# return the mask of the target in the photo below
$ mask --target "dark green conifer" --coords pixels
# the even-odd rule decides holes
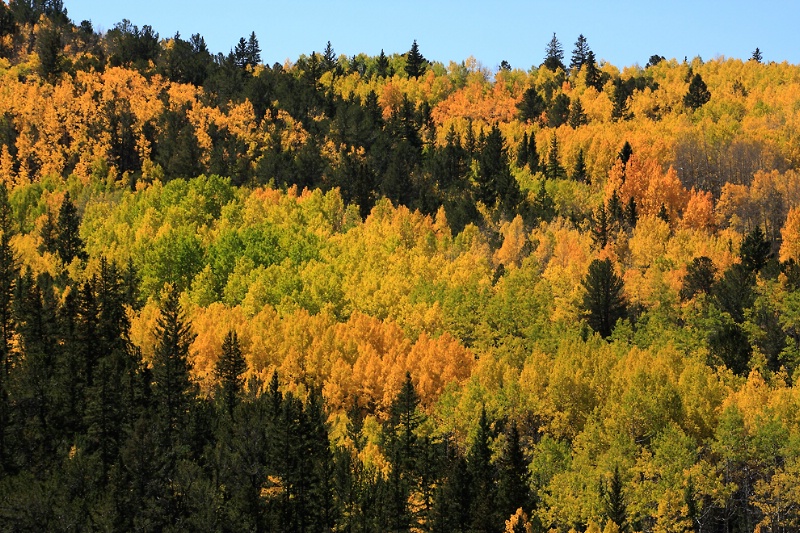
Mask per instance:
[[[583,302],[585,316],[590,327],[604,338],[610,336],[617,320],[624,317],[627,310],[623,292],[623,281],[616,273],[609,258],[602,260],[596,259],[590,264],[587,275],[582,279],[582,285],[585,291]]]
[[[548,69],[555,72],[557,69],[566,70],[563,63],[564,55],[563,49],[555,34],[553,32],[553,38],[547,43],[545,59],[543,65],[543,66]]]
[[[406,55],[406,63],[405,70],[409,78],[417,78],[423,74],[426,70],[428,62],[420,52],[416,40],[414,40],[411,49]]]
[[[691,79],[687,93],[684,97],[684,105],[690,109],[695,110],[701,107],[711,99],[711,94],[707,86],[699,73],[694,75]]]

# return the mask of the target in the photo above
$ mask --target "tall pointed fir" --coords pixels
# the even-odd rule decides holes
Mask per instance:
[[[381,49],[381,52],[376,61],[375,72],[378,77],[385,77],[389,75],[389,62],[387,57],[385,54],[383,49]]]
[[[423,74],[424,74],[427,67],[427,61],[420,52],[416,40],[414,40],[411,49],[406,55],[406,63],[405,70],[409,78],[417,78]]]
[[[191,328],[185,317],[179,302],[179,291],[175,285],[171,285],[166,288],[155,331],[156,345],[152,363],[153,384],[152,393],[156,411],[161,443],[168,451],[181,444],[186,434],[190,417],[190,410],[196,397],[196,388],[190,378],[191,363],[188,359],[189,347],[194,338]]]
[[[585,73],[585,82],[587,87],[591,87],[601,93],[603,89],[603,78],[602,73],[599,69],[596,62],[595,56],[593,51],[589,50],[587,54],[585,63],[583,65],[583,69]]]
[[[616,273],[610,259],[607,258],[603,260],[596,259],[590,264],[587,275],[582,279],[582,285],[585,291],[583,302],[586,318],[590,327],[604,338],[610,336],[618,319],[623,318],[628,310],[623,293],[623,281]]]
[[[11,343],[14,332],[13,311],[13,298],[15,287],[15,283],[19,270],[18,262],[10,242],[15,233],[11,208],[8,198],[8,192],[4,183],[0,183],[0,239],[0,478],[7,466],[6,439],[6,433],[9,421],[9,378],[13,364],[11,347]]]
[[[548,43],[546,50],[545,60],[544,61],[543,66],[549,70],[554,71],[558,69],[565,70],[565,68],[563,63],[564,55],[563,49],[554,32],[553,37]]]
[[[491,462],[492,455],[490,446],[491,430],[486,411],[485,405],[482,409],[478,424],[477,433],[469,450],[467,458],[468,469],[472,482],[472,496],[470,514],[472,531],[494,531],[498,529],[499,519],[496,506],[497,490],[496,483],[497,479],[495,467]]]
[[[76,257],[82,260],[87,258],[83,242],[79,235],[80,219],[75,206],[67,191],[60,207],[57,222],[56,249],[59,256],[65,265],[70,263]]]
[[[578,38],[575,44],[575,48],[573,50],[570,65],[570,69],[573,70],[580,71],[587,59],[590,50],[586,38],[581,34]]]
[[[559,159],[559,150],[557,137],[554,132],[551,138],[550,149],[548,153],[547,162],[545,170],[545,176],[549,179],[557,179],[565,177],[565,170],[561,165]]]
[[[248,368],[240,347],[237,333],[232,330],[226,336],[223,342],[221,355],[215,366],[214,373],[219,383],[217,394],[229,415],[232,415],[243,389],[244,382],[243,375]]]
[[[587,183],[587,185],[590,181],[588,176],[584,153],[583,149],[581,148],[578,153],[574,167],[571,175],[571,179],[575,181]]]

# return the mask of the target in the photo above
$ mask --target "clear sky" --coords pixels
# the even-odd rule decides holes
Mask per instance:
[[[125,17],[139,27],[149,23],[163,39],[179,32],[185,38],[200,32],[212,52],[229,52],[240,38],[255,30],[262,50],[263,63],[294,61],[300,54],[323,50],[329,39],[337,55],[365,53],[376,56],[383,48],[387,54],[407,52],[415,38],[425,58],[440,62],[461,61],[472,55],[487,68],[494,69],[505,59],[514,67],[527,69],[542,62],[546,45],[554,31],[563,45],[567,63],[577,35],[583,34],[598,58],[622,67],[638,63],[643,66],[653,53],[680,60],[699,56],[706,60],[721,56],[747,59],[758,46],[766,61],[800,63],[800,1],[707,0],[622,0],[472,1],[406,0],[402,2],[347,0],[277,2],[269,0],[137,0],[121,2],[110,0],[64,0],[72,21],[91,20],[96,30],[108,30]]]

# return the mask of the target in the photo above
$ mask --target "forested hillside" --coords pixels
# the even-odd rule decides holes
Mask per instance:
[[[283,65],[263,65],[257,35],[244,36],[227,54],[213,54],[200,35],[165,37],[125,20],[101,35],[86,21],[75,25],[59,0],[11,0],[0,11],[0,531],[571,531],[795,531],[800,523],[800,66],[753,58],[668,59],[654,54],[644,66],[617,67],[600,60],[582,34],[566,52],[556,36],[533,53],[534,67],[506,64],[490,71],[473,58],[446,64],[425,58],[415,41],[408,50],[336,55],[331,43]]]

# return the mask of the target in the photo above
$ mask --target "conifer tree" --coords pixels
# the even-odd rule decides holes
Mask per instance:
[[[583,149],[581,148],[578,153],[573,171],[571,175],[571,179],[575,181],[589,183],[584,153]]]
[[[523,97],[517,107],[519,111],[519,120],[533,122],[539,120],[546,108],[546,104],[544,100],[537,90],[533,87],[530,87],[524,92]]]
[[[715,283],[716,268],[712,260],[708,257],[704,256],[695,257],[687,267],[687,271],[682,283],[680,294],[681,300],[689,300],[699,293],[711,294]]]
[[[592,241],[598,249],[603,249],[607,244],[609,240],[610,228],[610,223],[607,211],[604,204],[601,204],[593,216],[592,237]]]
[[[411,49],[406,55],[406,63],[405,70],[409,78],[417,78],[425,73],[428,62],[420,52],[416,40],[414,40]]]
[[[570,115],[570,99],[565,93],[560,93],[553,99],[552,103],[547,112],[548,124],[551,128],[556,128],[568,122]]]
[[[563,62],[564,56],[563,48],[557,38],[555,33],[553,33],[553,38],[547,43],[545,59],[543,65],[543,66],[548,69],[555,72],[558,68],[565,70]]]
[[[497,479],[495,468],[491,461],[491,451],[490,447],[491,431],[486,411],[484,405],[478,424],[478,430],[470,448],[467,459],[468,471],[473,484],[470,515],[471,519],[471,527],[473,531],[495,531],[498,527],[498,521],[496,505],[497,491],[496,483]]]
[[[11,245],[11,239],[15,233],[11,208],[8,198],[8,192],[4,183],[0,183],[0,357],[0,477],[5,470],[6,464],[6,433],[9,421],[9,380],[14,362],[12,356],[12,347],[11,343],[14,333],[13,306],[13,299],[19,268],[17,257]]]
[[[84,248],[83,242],[79,235],[80,220],[75,206],[71,200],[67,191],[60,207],[57,222],[56,249],[59,256],[65,265],[70,264],[75,257],[82,260],[87,258]]]
[[[699,73],[694,75],[691,79],[687,93],[684,97],[683,101],[685,106],[693,110],[695,110],[701,107],[711,99],[711,94],[707,86]]]
[[[506,441],[499,459],[497,499],[498,508],[502,517],[510,516],[518,509],[529,510],[530,504],[528,481],[528,466],[523,453],[516,421],[512,420],[511,425],[506,435]]]
[[[627,511],[623,486],[618,466],[615,466],[611,480],[607,489],[605,484],[601,484],[601,494],[607,518],[616,524],[620,532],[623,533],[628,530]]]
[[[590,326],[604,338],[609,337],[617,321],[625,316],[627,308],[623,293],[623,281],[616,273],[609,258],[602,260],[596,259],[590,264],[587,275],[583,278],[582,283],[585,293],[583,300],[583,305],[585,312],[585,316]]]
[[[545,175],[548,179],[557,179],[565,177],[565,172],[560,163],[558,140],[554,132],[551,138],[550,149],[548,153],[546,169],[544,169]]]
[[[578,38],[575,44],[575,48],[573,50],[570,65],[570,69],[573,70],[580,71],[587,59],[590,51],[586,38],[581,34]]]
[[[532,174],[538,172],[540,169],[540,159],[537,148],[535,134],[532,133],[529,138],[528,157],[528,165],[530,170]]]
[[[763,57],[761,52],[759,48],[757,47],[752,54],[751,59],[751,60],[756,62],[758,63],[762,63]]]
[[[246,362],[240,348],[237,333],[232,330],[226,336],[223,342],[221,355],[215,366],[215,376],[219,381],[219,396],[228,412],[231,416],[243,389],[244,382],[243,375],[247,368]]]
[[[638,210],[635,198],[631,196],[626,206],[624,215],[625,221],[625,225],[632,230],[636,227],[638,220]]]
[[[385,54],[383,49],[381,49],[381,52],[376,61],[376,75],[379,77],[386,77],[389,73],[389,63],[388,59]]]
[[[189,347],[194,338],[190,325],[186,320],[178,299],[180,294],[174,284],[166,288],[155,331],[156,344],[152,364],[153,381],[152,392],[155,402],[162,445],[169,451],[182,442],[188,428],[190,410],[195,399],[195,387],[190,378],[191,363],[188,358]]]
[[[322,61],[322,67],[325,72],[329,72],[335,70],[337,66],[337,58],[334,51],[330,41],[327,41],[326,47],[323,52]]]
[[[585,72],[585,82],[587,87],[592,87],[601,93],[603,89],[603,76],[596,63],[594,52],[590,50],[587,54],[585,63],[583,67]]]
[[[528,164],[529,158],[529,140],[527,131],[524,131],[523,138],[518,148],[517,155],[517,165],[520,169],[524,167]]]
[[[576,97],[572,102],[570,109],[569,114],[568,124],[574,129],[579,127],[588,123],[588,119],[585,113],[584,113],[580,99]]]

